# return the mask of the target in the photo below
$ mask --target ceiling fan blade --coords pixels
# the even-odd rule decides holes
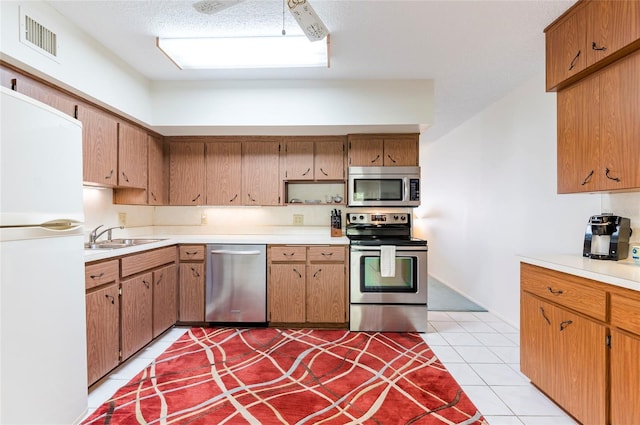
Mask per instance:
[[[315,11],[307,0],[286,0],[287,5],[290,12],[296,20],[307,37],[311,41],[318,41],[323,39],[330,33]]]
[[[213,15],[223,10],[233,6],[246,0],[203,0],[197,2],[193,4],[193,7],[199,12],[204,14]]]

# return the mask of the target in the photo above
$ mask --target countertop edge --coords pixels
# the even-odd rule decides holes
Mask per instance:
[[[640,266],[635,264],[630,260],[614,261],[589,259],[577,254],[542,254],[538,255],[526,254],[520,254],[517,258],[522,262],[577,276],[636,291],[640,291]]]

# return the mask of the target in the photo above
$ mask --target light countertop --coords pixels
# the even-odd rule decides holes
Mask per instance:
[[[635,264],[631,258],[619,261],[602,260],[598,260],[586,258],[579,254],[541,254],[539,255],[519,255],[520,261],[530,264],[590,279],[633,290],[640,291],[640,265]]]

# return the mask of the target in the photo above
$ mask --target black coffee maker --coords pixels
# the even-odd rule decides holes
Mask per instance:
[[[588,258],[617,261],[627,258],[629,249],[629,241],[632,231],[630,227],[630,219],[609,214],[591,216],[587,225],[585,235],[583,251],[583,256]]]

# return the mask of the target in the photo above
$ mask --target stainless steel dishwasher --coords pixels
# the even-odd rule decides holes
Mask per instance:
[[[207,249],[206,292],[206,309],[205,318],[206,322],[231,323],[266,323],[266,245],[230,244],[208,244]]]

